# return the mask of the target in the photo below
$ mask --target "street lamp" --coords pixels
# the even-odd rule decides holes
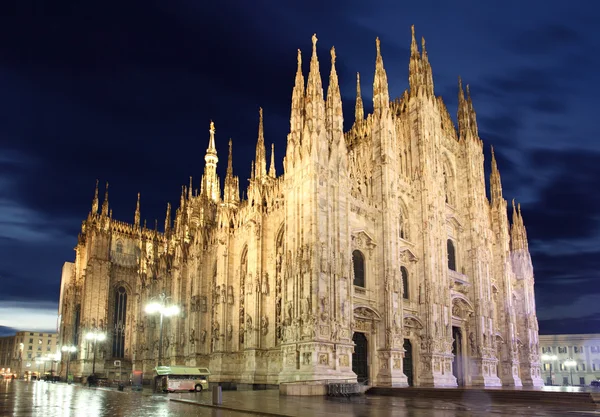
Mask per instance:
[[[571,358],[568,358],[564,363],[565,366],[569,368],[570,372],[571,386],[573,386],[573,380],[572,373],[573,367],[575,367],[577,363],[576,362],[576,361]]]
[[[547,362],[551,362],[556,361],[557,359],[557,357],[558,356],[554,355],[543,354],[541,357],[542,360]],[[550,380],[550,384],[553,385],[552,380],[552,364],[550,363],[549,366],[549,372]]]
[[[162,360],[162,350],[163,328],[163,316],[167,317],[179,314],[180,310],[179,306],[175,305],[166,305],[166,300],[172,297],[167,297],[163,291],[158,297],[160,301],[154,301],[148,304],[145,308],[146,313],[150,314],[159,313],[160,315],[160,323],[158,357],[158,364],[160,367]]]
[[[91,332],[87,333],[86,338],[88,340],[94,341],[93,342],[93,364],[92,375],[95,375],[95,370],[96,352],[97,342],[101,342],[105,340],[107,336],[103,333],[99,332],[94,331],[96,332]]]
[[[70,346],[64,345],[66,346],[62,346],[61,350],[66,353],[67,357],[67,361],[66,378],[68,384],[72,383],[71,382],[69,378],[69,370],[70,360],[72,353],[76,352],[77,348],[74,346]]]

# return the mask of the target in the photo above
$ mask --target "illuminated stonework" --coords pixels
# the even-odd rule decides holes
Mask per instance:
[[[184,187],[173,223],[169,205],[163,232],[141,225],[139,197],[133,225],[114,220],[108,206],[108,191],[100,212],[97,188],[92,209],[82,226],[74,264],[66,264],[63,274],[60,330],[63,343],[78,343],[78,357],[70,363],[76,374],[89,374],[91,354],[82,334],[95,327],[105,330],[109,339],[99,347],[96,369],[110,378],[115,376],[114,359],[120,359],[124,370],[139,369],[149,376],[158,356],[158,318],[144,314],[144,305],[163,291],[183,309],[180,316],[164,320],[163,363],[208,366],[213,381],[275,385],[287,381],[368,378],[371,385],[396,386],[414,385],[444,387],[460,385],[541,385],[533,270],[520,209],[514,208],[510,227],[496,162],[492,159],[490,200],[486,197],[483,148],[471,99],[459,84],[458,130],[454,125],[441,98],[434,95],[432,72],[423,41],[420,52],[413,34],[410,61],[409,89],[398,99],[391,101],[378,39],[373,90],[374,112],[365,118],[358,79],[356,119],[350,131],[343,133],[342,101],[333,64],[325,100],[314,38],[308,79],[305,84],[299,52],[283,175],[276,175],[272,148],[268,171],[261,110],[256,155],[244,200],[239,197],[239,178],[233,175],[231,141],[223,194],[216,171],[215,126],[211,123],[205,168],[199,191]]]

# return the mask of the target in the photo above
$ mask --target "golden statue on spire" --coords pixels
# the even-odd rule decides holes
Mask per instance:
[[[214,123],[211,119],[210,125],[210,129],[209,129],[211,133],[214,133],[215,132],[215,128]]]

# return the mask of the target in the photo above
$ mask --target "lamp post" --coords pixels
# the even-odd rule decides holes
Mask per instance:
[[[96,356],[97,342],[101,342],[105,340],[106,339],[106,335],[104,333],[95,331],[94,332],[90,332],[86,334],[86,339],[93,341],[93,362],[92,375],[95,375],[95,366]]]
[[[179,306],[175,305],[166,305],[167,300],[172,297],[167,297],[163,291],[158,297],[159,301],[154,301],[148,304],[145,308],[146,313],[150,314],[159,313],[160,315],[159,337],[158,360],[158,366],[160,366],[162,361],[162,350],[163,328],[163,317],[166,316],[167,317],[179,314],[180,310]]]
[[[64,345],[66,346],[62,346],[61,350],[66,353],[67,357],[67,361],[66,378],[68,384],[72,383],[71,382],[69,378],[69,370],[70,360],[72,353],[76,352],[77,348],[74,346],[68,346]]]
[[[571,358],[568,358],[564,363],[565,366],[569,368],[570,372],[571,387],[572,385],[573,387],[573,380],[572,373],[573,367],[577,365],[576,361]]]
[[[552,362],[557,360],[557,356],[555,355],[553,355],[543,354],[541,357],[542,360],[548,362]],[[550,385],[554,385],[552,383],[552,364],[550,363],[549,369]]]

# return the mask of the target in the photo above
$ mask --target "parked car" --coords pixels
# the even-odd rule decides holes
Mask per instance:
[[[593,380],[592,382],[591,380],[590,386],[593,387],[600,387],[600,380]]]

